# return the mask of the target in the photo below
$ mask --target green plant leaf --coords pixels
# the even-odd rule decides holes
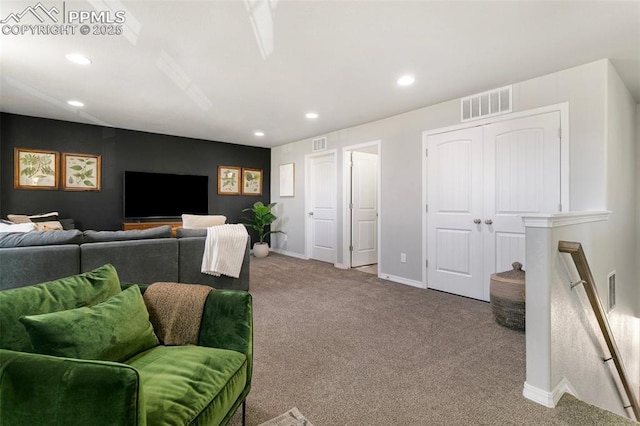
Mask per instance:
[[[84,180],[83,184],[90,187],[94,186],[93,182],[89,180]]]
[[[70,167],[70,169],[80,171],[78,170],[82,170],[82,167],[78,165],[74,165]]]

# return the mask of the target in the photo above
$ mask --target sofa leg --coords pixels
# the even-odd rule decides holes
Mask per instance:
[[[246,426],[246,399],[245,399],[242,404],[242,426]]]

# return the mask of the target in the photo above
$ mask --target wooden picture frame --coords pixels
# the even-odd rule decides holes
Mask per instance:
[[[258,196],[262,196],[263,173],[263,169],[242,168],[242,195]]]
[[[14,189],[30,189],[53,190],[58,189],[59,165],[59,152],[53,151],[23,148],[14,148]]]
[[[240,195],[240,185],[241,171],[240,167],[224,166],[218,166],[218,195]]]
[[[62,189],[66,191],[101,191],[101,155],[70,153],[63,153],[61,162],[62,168]]]
[[[287,163],[279,166],[280,191],[279,196],[282,197],[295,197],[295,163]]]

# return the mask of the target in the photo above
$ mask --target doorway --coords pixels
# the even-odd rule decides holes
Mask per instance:
[[[344,242],[344,263],[347,268],[357,268],[365,272],[373,273],[377,275],[379,259],[379,217],[380,195],[380,140],[368,143],[346,147],[343,152],[344,174]]]

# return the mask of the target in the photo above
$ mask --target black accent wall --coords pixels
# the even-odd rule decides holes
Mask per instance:
[[[78,229],[111,230],[121,230],[123,219],[123,174],[125,170],[198,175],[209,175],[209,214],[222,214],[227,216],[227,223],[238,223],[242,209],[249,207],[258,200],[268,203],[270,199],[270,149],[113,128],[11,114],[0,113],[0,213],[3,219],[8,214],[36,214],[58,210],[61,218],[73,218]],[[50,190],[13,189],[14,165],[14,147],[51,150],[60,152],[102,155],[102,188],[100,192],[86,192]],[[222,196],[217,194],[217,169],[219,165],[263,169],[263,196]],[[171,197],[171,192],[167,191],[166,196]]]

